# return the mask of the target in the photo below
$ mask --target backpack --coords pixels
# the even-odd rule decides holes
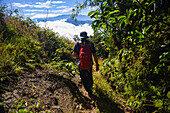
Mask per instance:
[[[82,69],[87,69],[91,68],[92,64],[92,55],[91,46],[91,42],[89,42],[87,46],[85,46],[80,42],[79,42],[78,57],[80,62],[79,67]]]

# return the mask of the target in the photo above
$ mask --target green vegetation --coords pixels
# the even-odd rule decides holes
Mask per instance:
[[[0,7],[1,12],[0,13],[1,14],[0,19],[1,24],[0,25],[1,29],[0,44],[1,46],[0,51],[1,57],[0,62],[1,76],[5,76],[9,74],[14,72],[14,73],[22,71],[24,69],[29,69],[29,71],[34,70],[37,66],[43,67],[53,61],[57,61],[58,62],[63,60],[68,61],[66,62],[71,61],[70,52],[72,48],[73,44],[72,42],[66,39],[60,38],[57,34],[46,28],[44,29],[39,27],[30,19],[29,18],[25,19],[24,20],[22,16],[18,16],[17,10],[12,10],[8,11],[5,6],[1,6],[3,7]],[[12,13],[11,14],[10,13],[8,17],[8,12]],[[16,15],[14,16],[9,16],[11,15]]]
[[[40,68],[45,69],[50,67],[56,69],[54,70],[63,71],[61,70],[61,66],[66,65],[66,63],[71,61],[71,54],[70,50],[71,50],[73,46],[72,42],[66,39],[60,38],[57,34],[53,32],[49,29],[44,29],[37,26],[30,18],[24,19],[23,18],[23,17],[19,15],[17,10],[8,10],[6,6],[1,6],[0,9],[0,63],[0,87],[1,93],[4,92],[3,87],[3,82],[7,79],[9,79],[9,75],[16,73],[19,73],[23,71],[34,71],[36,68]],[[54,65],[58,65],[58,68],[53,67]]]
[[[96,8],[96,10],[89,12],[89,16],[94,19],[92,23],[92,26],[96,34],[100,33],[101,37],[100,43],[104,43],[105,50],[109,50],[109,56],[105,59],[103,63],[103,67],[100,71],[102,76],[105,77],[110,85],[114,90],[117,95],[121,95],[116,99],[125,99],[124,104],[129,106],[134,111],[142,111],[163,112],[167,112],[170,110],[169,97],[169,77],[168,75],[170,70],[169,63],[169,36],[169,30],[170,20],[169,13],[168,0],[125,0],[85,0],[84,4],[78,4],[76,9],[73,10],[73,17],[77,15],[84,8],[91,6]]]
[[[169,14],[170,10],[168,6],[168,0],[110,0],[85,0],[84,4],[78,4],[77,9],[73,9],[73,17],[77,15],[82,9],[88,6],[97,7],[96,10],[89,12],[89,16],[94,19],[92,23],[92,26],[95,32],[91,39],[95,44],[98,57],[104,60],[100,66],[100,73],[102,77],[97,74],[94,77],[95,84],[94,85],[94,93],[99,101],[98,106],[101,112],[111,112],[110,106],[101,101],[104,99],[110,105],[114,101],[122,105],[135,112],[169,112],[170,108],[170,102],[169,104],[170,94],[169,87],[170,83],[169,76],[170,67],[169,66],[170,62],[169,47],[169,37],[170,29],[169,31],[170,19]],[[15,75],[25,71],[33,72],[37,69],[41,69],[45,70],[50,68],[54,70],[67,72],[74,76],[75,74],[75,66],[71,57],[71,53],[74,43],[66,39],[60,38],[58,34],[49,29],[39,27],[29,18],[25,19],[19,15],[17,10],[7,10],[6,6],[1,6],[0,9],[0,93],[6,92],[4,83],[10,79],[19,80]],[[39,102],[34,106],[29,106],[30,110],[22,109],[27,106],[27,101],[23,99],[18,99],[13,107],[16,108],[10,112],[14,112],[25,113],[34,111],[35,109],[44,108],[44,106]],[[35,84],[32,84],[32,88],[36,90]],[[31,102],[38,95],[34,95],[34,98],[30,99]],[[26,96],[29,92],[25,92]],[[0,105],[4,105],[1,101]],[[50,112],[48,109],[46,112]]]

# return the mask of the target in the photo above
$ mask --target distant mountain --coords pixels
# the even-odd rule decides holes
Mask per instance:
[[[71,19],[70,15],[59,15],[61,16],[52,17],[48,17],[47,20],[48,21],[65,20],[65,22],[71,23],[77,26],[80,25],[84,24],[88,24],[91,25],[92,21],[93,20],[89,17],[85,15],[78,15],[77,17],[77,21],[76,21],[72,19]],[[34,18],[33,21],[39,22],[43,22],[46,21],[46,18]]]

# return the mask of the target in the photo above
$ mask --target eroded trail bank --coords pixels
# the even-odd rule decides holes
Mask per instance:
[[[44,112],[48,112],[48,111],[60,113],[58,112],[76,112],[86,110],[92,110],[96,107],[95,106],[88,97],[84,96],[82,91],[81,93],[78,87],[82,87],[79,77],[74,78],[70,76],[66,73],[58,73],[53,71],[47,70],[45,71],[41,70],[37,70],[33,73],[29,72],[22,72],[22,74],[18,75],[12,75],[14,74],[9,75],[7,80],[5,81],[4,82],[5,90],[7,90],[7,92],[2,94],[1,97],[2,102],[3,100],[3,105],[1,108],[1,112],[6,112],[6,113],[11,111],[16,112],[20,110],[27,109],[24,111]]]
[[[9,79],[9,80],[5,82],[7,91],[9,92],[2,94],[2,98],[4,101],[4,107],[3,111],[6,112],[12,111],[13,109],[17,109],[17,110],[26,108],[29,111],[33,111],[38,112],[43,111],[47,111],[47,110],[55,112],[66,112],[71,110],[73,105],[72,96],[69,88],[67,84],[66,83],[66,79],[63,78],[60,74],[49,71],[36,70],[36,71],[32,73],[28,72],[23,72],[22,74],[18,75],[17,76],[18,82],[13,81],[15,80]],[[16,75],[11,75],[8,77],[16,77]]]

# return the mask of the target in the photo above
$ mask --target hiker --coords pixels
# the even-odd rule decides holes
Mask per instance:
[[[93,94],[92,93],[93,80],[92,73],[92,67],[93,63],[92,56],[94,57],[94,60],[96,64],[96,71],[99,71],[99,66],[97,57],[96,52],[94,45],[91,41],[88,40],[89,37],[87,36],[87,32],[81,32],[80,35],[81,41],[76,43],[73,50],[73,57],[78,57],[76,58],[80,61],[79,62],[77,65],[79,66],[79,70],[81,79],[84,86],[84,87],[88,93],[88,94],[90,98]]]

